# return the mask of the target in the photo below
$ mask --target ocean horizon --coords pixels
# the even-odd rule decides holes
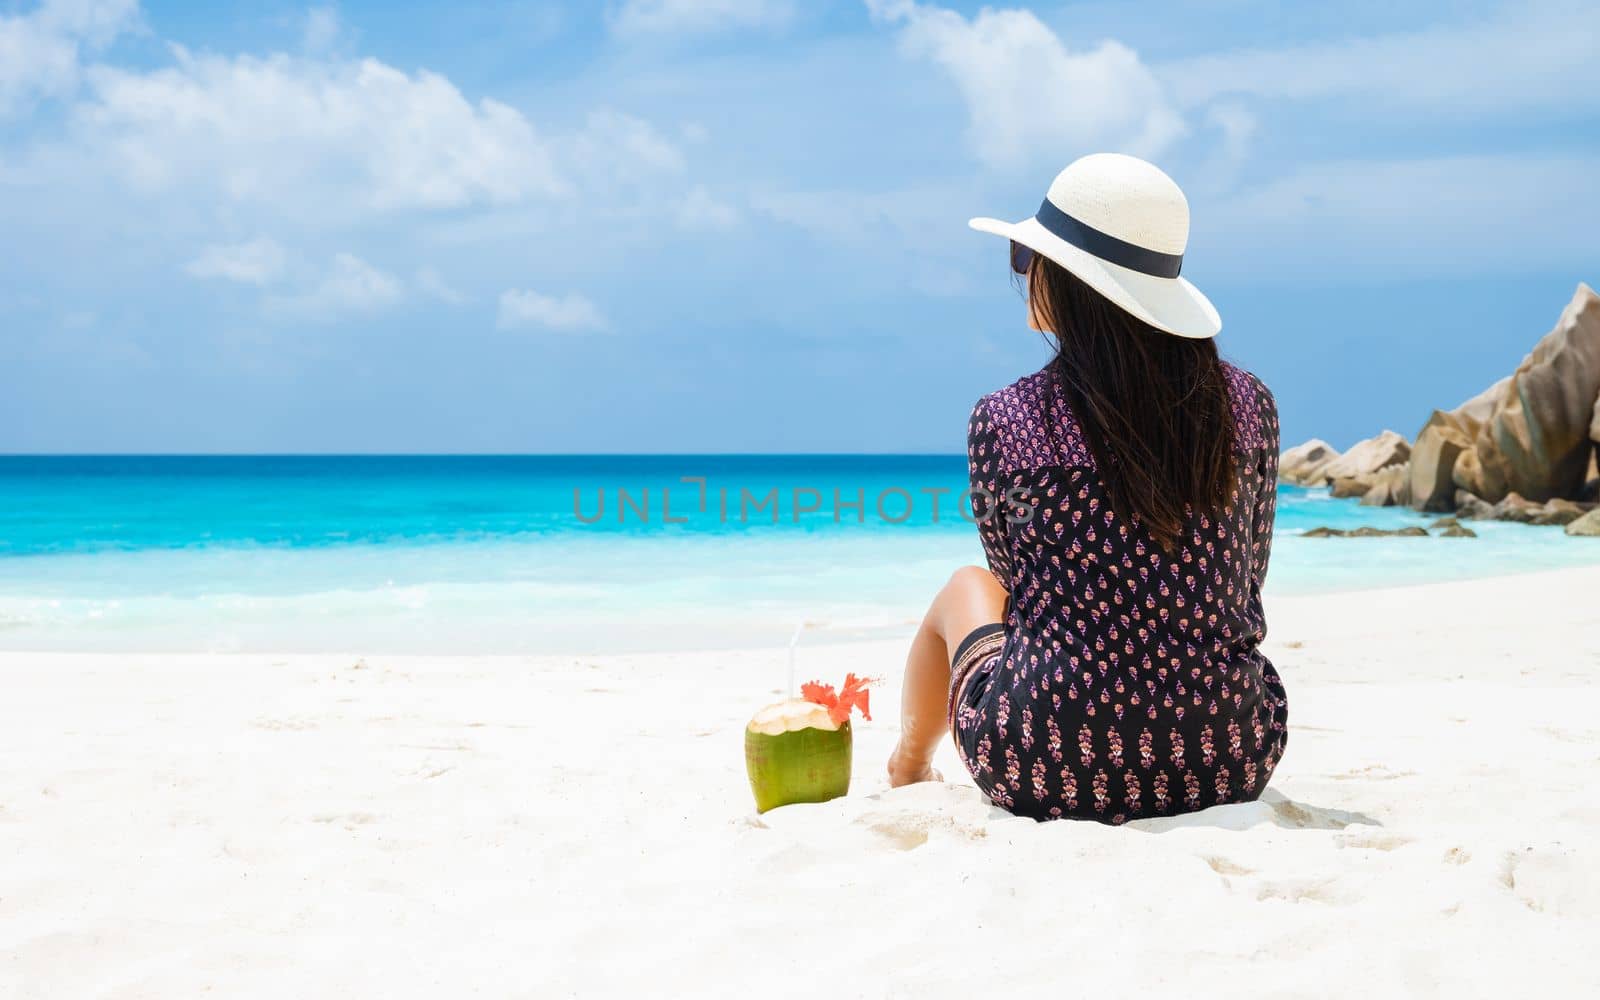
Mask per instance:
[[[0,650],[293,651],[543,653],[784,645],[804,623],[804,642],[824,642],[895,633],[914,623],[931,594],[956,566],[983,560],[974,529],[956,508],[967,481],[964,455],[536,455],[4,456],[0,466]],[[1500,575],[1595,562],[1595,552],[1555,528],[1474,522],[1479,538],[1310,539],[1298,536],[1312,526],[1397,528],[1434,519],[1403,508],[1372,508],[1282,484],[1268,594],[1325,593]]]

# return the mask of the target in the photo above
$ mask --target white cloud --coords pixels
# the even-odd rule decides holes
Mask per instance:
[[[292,317],[325,322],[350,314],[370,314],[396,304],[402,297],[402,286],[397,279],[349,253],[340,253],[335,255],[327,272],[304,291],[274,297],[268,300],[268,308]]]
[[[228,199],[298,206],[316,211],[357,205],[371,209],[456,207],[473,203],[504,203],[568,190],[554,165],[549,145],[519,111],[493,100],[469,101],[448,79],[425,70],[410,75],[376,60],[324,61],[277,54],[267,57],[194,55],[175,47],[175,65],[146,73],[98,66],[88,74],[93,97],[78,110],[79,133],[91,149],[107,151],[143,190],[193,189],[212,184]]]
[[[609,17],[612,30],[619,35],[642,36],[657,34],[696,34],[744,28],[767,28],[782,27],[791,21],[795,12],[792,0],[626,0]]]
[[[286,256],[282,248],[270,238],[260,237],[243,243],[207,246],[184,268],[190,275],[200,278],[217,278],[260,286],[273,282],[284,274]]]
[[[583,130],[571,139],[565,154],[585,177],[593,179],[598,172],[622,182],[634,183],[655,175],[680,172],[687,166],[681,150],[649,123],[636,117],[608,109],[589,113]]]
[[[448,78],[426,71],[407,73],[376,60],[287,54],[222,56],[172,48],[173,63],[153,70],[91,66],[62,142],[34,144],[10,171],[44,185],[68,168],[84,177],[109,171],[112,182],[148,197],[180,196],[188,206],[266,209],[273,220],[325,229],[371,215],[584,200],[598,206],[625,204],[635,191],[683,174],[688,166],[680,144],[641,118],[606,108],[590,111],[575,131],[544,135],[518,109],[491,99],[469,100]],[[677,191],[655,191],[639,205],[662,205]]]
[[[341,34],[342,26],[337,9],[333,7],[314,7],[307,11],[302,32],[302,48],[309,52],[324,52],[330,50]]]
[[[139,10],[138,0],[44,0],[36,11],[23,19],[30,19],[47,31],[77,38],[88,45],[98,47],[105,45],[131,26],[137,18]]]
[[[537,326],[563,331],[601,330],[607,328],[607,323],[597,307],[588,298],[576,293],[555,297],[528,290],[510,289],[502,293],[499,300],[498,326],[503,329],[528,326]]]
[[[467,301],[467,297],[446,281],[436,269],[430,266],[425,266],[418,269],[415,283],[418,290],[428,297],[453,305],[461,304]]]
[[[0,18],[0,114],[16,111],[36,99],[65,96],[78,87],[82,52],[102,49],[138,20],[138,0],[48,0],[28,14]]]
[[[1600,203],[1592,197],[1593,179],[1600,171],[1600,161],[1591,156],[1502,155],[1441,157],[1406,160],[1349,160],[1308,165],[1227,198],[1196,205],[1200,247],[1194,257],[1197,279],[1229,269],[1251,279],[1411,279],[1428,277],[1531,273],[1543,268],[1566,268],[1593,256],[1593,234],[1600,229]]]
[[[838,243],[880,249],[892,247],[901,252],[920,246],[929,251],[952,245],[970,244],[966,240],[952,241],[950,237],[960,237],[966,229],[949,209],[954,193],[933,187],[913,187],[904,189],[866,192],[845,190],[775,191],[758,194],[751,200],[755,210],[777,221]]]
[[[732,205],[715,197],[703,186],[696,186],[678,203],[677,220],[682,228],[690,230],[727,230],[739,225],[741,215]]]
[[[1070,51],[1056,33],[1028,10],[983,8],[971,21],[953,10],[902,0],[865,0],[875,20],[900,26],[900,44],[907,54],[932,60],[952,76],[968,108],[968,138],[978,158],[994,167],[1018,167],[1040,157],[1063,165],[1083,153],[1109,149],[1153,157],[1186,133],[1186,125],[1162,84],[1132,49],[1113,40],[1081,52]]]
[[[404,282],[355,255],[345,252],[334,254],[325,270],[314,271],[302,263],[296,266],[289,253],[271,238],[260,237],[240,243],[210,245],[184,267],[188,274],[198,278],[226,280],[261,287],[275,287],[277,291],[263,299],[267,312],[298,319],[329,321],[345,315],[374,313],[397,303],[404,297]],[[431,298],[454,305],[465,301],[465,297],[446,283],[433,267],[421,267],[416,274],[416,290]]]
[[[1253,112],[1233,102],[1222,102],[1205,109],[1204,122],[1209,130],[1214,130],[1215,139],[1204,143],[1205,154],[1186,169],[1186,182],[1193,191],[1205,190],[1212,191],[1230,188],[1248,163],[1260,122]]]
[[[966,294],[984,275],[971,269],[972,253],[986,246],[980,238],[972,236],[963,221],[972,212],[959,209],[972,198],[970,179],[950,182],[935,182],[867,192],[847,190],[796,190],[759,192],[750,198],[751,210],[830,244],[826,258],[831,264],[854,273],[855,280],[884,289],[912,288],[921,294],[939,297]],[[1002,243],[992,259],[1003,275],[1004,247]]]
[[[1301,101],[1360,97],[1362,114],[1414,114],[1420,109],[1437,109],[1453,117],[1476,117],[1540,106],[1592,110],[1600,100],[1600,34],[1592,4],[1565,0],[1537,0],[1508,5],[1490,18],[1473,21],[1453,18],[1419,31],[1311,43],[1267,50],[1248,50],[1207,55],[1162,66],[1159,74],[1171,83],[1173,93],[1190,106],[1228,95]]]

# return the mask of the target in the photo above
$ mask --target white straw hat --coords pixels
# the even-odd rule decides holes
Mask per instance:
[[[1016,223],[981,217],[968,222],[973,229],[1009,238],[1060,265],[1131,315],[1158,329],[1187,339],[1213,338],[1221,328],[1220,316],[1206,297],[1179,273],[1188,237],[1189,211],[1185,196],[1173,180],[1150,162],[1122,154],[1095,154],[1079,158],[1056,176],[1036,216]]]

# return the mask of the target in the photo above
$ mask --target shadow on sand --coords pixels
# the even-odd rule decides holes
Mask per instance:
[[[1148,832],[1157,833],[1178,828],[1212,828],[1242,830],[1266,824],[1288,829],[1341,830],[1353,825],[1383,826],[1379,819],[1363,813],[1318,806],[1290,799],[1277,790],[1269,788],[1254,802],[1212,807],[1198,812],[1178,816],[1132,821],[1127,826]]]

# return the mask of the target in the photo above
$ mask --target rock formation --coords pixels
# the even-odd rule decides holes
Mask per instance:
[[[1455,513],[1457,517],[1465,519],[1489,519],[1495,517],[1495,506],[1462,490],[1457,490],[1455,497]]]
[[[1597,395],[1590,423],[1589,434],[1593,446],[1585,479],[1585,484],[1580,493],[1580,499],[1589,500],[1600,499],[1600,395]]]
[[[1342,455],[1318,438],[1282,452],[1279,469],[1279,480],[1302,486],[1330,486],[1332,496],[1339,498],[1359,498],[1367,505],[1388,506],[1409,504],[1411,486],[1405,464],[1411,452],[1409,443],[1397,433],[1386,430],[1377,436],[1358,443]]]
[[[1331,497],[1342,499],[1347,498],[1359,498],[1364,496],[1372,486],[1370,478],[1364,477],[1341,477],[1333,479],[1329,484]]]
[[[1417,436],[1409,464],[1409,480],[1410,504],[1418,510],[1436,512],[1454,509],[1455,484],[1454,471],[1459,456],[1472,448],[1477,428],[1466,422],[1457,411],[1443,411],[1435,410]]]
[[[1542,505],[1529,501],[1514,491],[1507,494],[1490,507],[1487,518],[1522,523],[1532,523],[1542,508]]]
[[[1369,478],[1371,486],[1361,495],[1361,504],[1367,506],[1403,506],[1409,504],[1411,497],[1411,482],[1408,464],[1387,466]]]
[[[1451,410],[1434,410],[1412,444],[1389,429],[1340,455],[1323,442],[1314,440],[1284,453],[1281,479],[1304,486],[1330,485],[1334,497],[1359,497],[1365,506],[1409,505],[1424,512],[1456,513],[1463,518],[1493,518],[1540,525],[1567,525],[1572,534],[1586,533],[1597,518],[1591,513],[1600,496],[1600,295],[1581,283],[1557,322],[1512,373]],[[1470,537],[1471,531],[1455,523],[1444,527],[1451,537]]]
[[[1467,519],[1498,520],[1537,525],[1564,525],[1575,520],[1596,507],[1594,503],[1555,498],[1542,503],[1535,503],[1514,492],[1508,494],[1498,502],[1491,505],[1479,498],[1463,492],[1458,497],[1457,517]]]
[[[1474,435],[1471,450],[1463,451],[1454,463],[1454,483],[1464,490],[1495,503],[1513,491],[1535,502],[1575,495],[1581,490],[1594,446],[1591,434],[1596,398],[1600,396],[1600,298],[1587,284],[1581,284],[1553,330],[1543,337],[1502,388],[1485,420]]]
[[[1399,465],[1407,461],[1411,453],[1411,447],[1404,437],[1391,430],[1385,430],[1375,437],[1359,442],[1337,458],[1322,468],[1321,475],[1328,481],[1344,478],[1369,477],[1390,466]]]
[[[1566,525],[1564,530],[1567,535],[1574,536],[1600,537],[1600,508],[1596,508]]]
[[[1320,439],[1314,439],[1287,450],[1280,455],[1279,476],[1281,481],[1304,486],[1321,486],[1327,481],[1321,476],[1321,470],[1339,457],[1339,452]]]
[[[1594,508],[1594,504],[1586,504],[1559,498],[1554,498],[1546,502],[1530,523],[1538,525],[1566,525],[1578,519]]]
[[[1395,529],[1380,529],[1369,526],[1364,526],[1349,530],[1321,526],[1301,532],[1301,537],[1316,538],[1343,537],[1358,538],[1389,537],[1428,537],[1428,532],[1420,526],[1413,525]]]
[[[1511,376],[1506,376],[1451,411],[1435,410],[1417,436],[1411,458],[1411,505],[1423,511],[1441,511],[1453,509],[1456,490],[1455,471],[1458,457],[1474,449],[1474,440],[1511,382]]]

